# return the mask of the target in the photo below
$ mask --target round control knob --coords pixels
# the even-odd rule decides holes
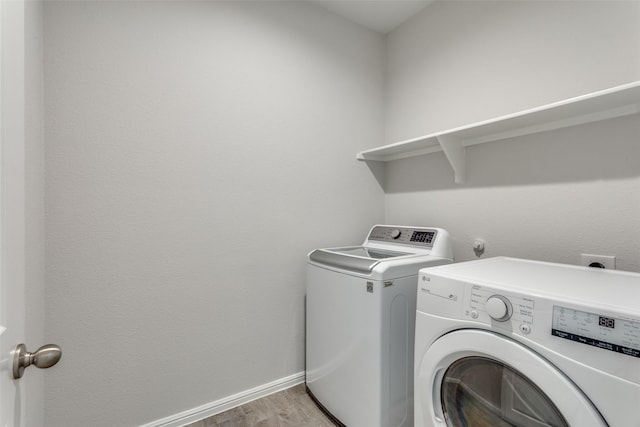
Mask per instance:
[[[512,307],[510,302],[504,296],[495,295],[488,298],[485,307],[489,316],[493,319],[497,321],[504,321],[508,320],[511,316],[512,312]]]
[[[394,239],[398,239],[401,235],[401,231],[397,229],[395,229],[391,231],[391,237]]]

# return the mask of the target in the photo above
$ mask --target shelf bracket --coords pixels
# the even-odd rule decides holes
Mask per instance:
[[[455,183],[460,184],[465,183],[466,157],[466,150],[460,139],[447,135],[438,135],[437,139],[444,152],[446,157],[453,169]]]

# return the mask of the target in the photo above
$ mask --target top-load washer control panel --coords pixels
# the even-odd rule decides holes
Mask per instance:
[[[388,243],[394,243],[429,248],[433,247],[437,234],[437,230],[426,228],[414,228],[387,226],[376,226],[371,229],[367,240],[372,241],[376,241]]]

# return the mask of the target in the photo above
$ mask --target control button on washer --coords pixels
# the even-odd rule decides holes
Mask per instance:
[[[479,317],[479,313],[475,310],[474,310],[470,312],[470,314],[473,319],[477,319]]]
[[[528,334],[531,332],[531,328],[530,325],[524,323],[520,325],[520,331],[524,334]]]

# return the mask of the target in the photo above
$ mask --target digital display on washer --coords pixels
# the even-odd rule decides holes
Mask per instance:
[[[593,313],[582,311],[560,306],[553,306],[552,335],[565,339],[634,357],[640,358],[640,320],[636,320],[608,317]]]
[[[599,316],[599,326],[601,326],[609,328],[615,328],[615,319],[601,316]]]
[[[413,242],[428,243],[432,243],[435,233],[430,231],[414,231],[411,237],[410,241]]]

